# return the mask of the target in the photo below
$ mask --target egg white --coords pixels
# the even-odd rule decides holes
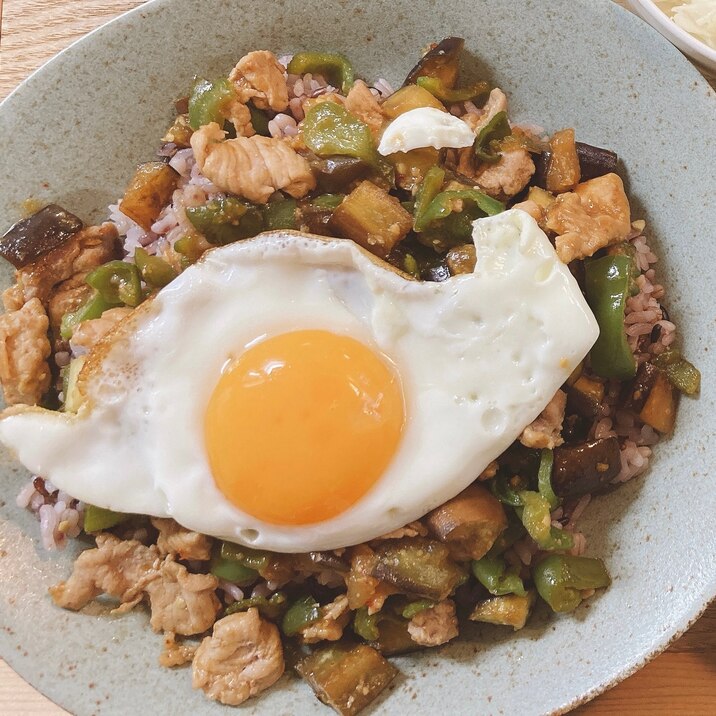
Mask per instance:
[[[213,250],[135,312],[91,355],[82,376],[86,400],[76,416],[34,408],[7,411],[0,420],[0,438],[27,468],[83,501],[118,511],[172,517],[189,529],[256,547],[287,552],[332,549],[365,541],[415,520],[461,491],[518,437],[522,429],[538,415],[596,340],[599,330],[577,284],[533,219],[518,209],[475,222],[474,236],[478,256],[475,272],[440,283],[415,282],[382,265],[352,242],[300,235],[294,232],[275,232]],[[360,502],[331,520],[307,526],[272,526],[240,511],[225,499],[212,480],[204,444],[204,413],[224,364],[257,339],[299,329],[322,329],[349,335],[385,353],[399,369],[406,395],[406,425],[398,451],[382,478]]]

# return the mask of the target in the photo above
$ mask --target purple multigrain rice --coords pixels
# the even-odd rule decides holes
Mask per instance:
[[[228,582],[224,580],[220,580],[219,584],[219,588],[229,597],[229,599],[236,602],[244,599],[244,592],[238,585]]]
[[[268,128],[269,132],[272,137],[294,136],[298,133],[297,121],[290,115],[282,113],[276,115],[273,119],[268,122]]]

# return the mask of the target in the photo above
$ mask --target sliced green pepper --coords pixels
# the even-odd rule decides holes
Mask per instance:
[[[370,615],[366,607],[361,607],[355,611],[353,622],[353,629],[356,634],[367,641],[376,641],[379,637],[378,623],[381,617],[380,612]]]
[[[624,325],[626,302],[630,294],[630,282],[631,278],[630,257],[623,255],[610,255],[585,261],[585,288],[587,300],[594,314],[600,329],[599,337],[590,351],[590,360],[593,371],[599,376],[624,380],[634,377],[637,369],[636,361],[628,343]]]
[[[687,360],[683,358],[680,352],[676,349],[670,349],[656,357],[653,361],[656,366],[664,371],[672,385],[685,394],[691,396],[698,394],[700,390],[701,378],[700,371],[692,364]]]
[[[84,531],[88,533],[93,533],[109,529],[129,519],[130,515],[87,504],[89,505],[85,505],[83,527]]]
[[[255,236],[263,230],[263,218],[260,211],[255,206],[243,202],[233,197],[214,199],[203,205],[185,208],[185,214],[194,227],[203,235],[209,243],[216,245],[226,245],[235,241]]]
[[[198,80],[194,86],[189,99],[188,113],[190,127],[195,130],[207,124],[214,122],[222,126],[226,117],[228,105],[236,96],[235,90],[228,78],[222,78],[212,82],[204,79]]]
[[[488,554],[490,556],[494,557],[502,554],[517,541],[525,536],[526,532],[524,525],[517,519],[513,511],[508,517],[509,521],[507,528],[498,536]]]
[[[210,565],[210,572],[215,576],[228,582],[242,586],[246,586],[252,584],[257,580],[259,576],[257,571],[245,565],[239,561],[229,558],[223,556],[222,552],[223,550],[215,548],[212,553]]]
[[[107,310],[122,304],[108,302],[104,298],[97,290],[77,310],[64,314],[61,321],[60,331],[61,337],[65,340],[70,340],[75,329],[82,321],[99,318]]]
[[[323,194],[311,199],[310,204],[315,207],[325,209],[335,209],[341,204],[345,197],[345,194]]]
[[[284,199],[279,201],[273,201],[265,205],[263,209],[263,217],[265,230],[294,229],[298,229],[298,224],[296,216],[297,212],[297,202],[293,199]]]
[[[527,488],[527,482],[519,475],[511,475],[505,472],[501,472],[491,481],[490,488],[494,496],[504,504],[514,507],[521,507],[523,502],[519,492]]]
[[[319,604],[312,596],[308,595],[297,600],[292,604],[283,616],[281,627],[283,632],[287,636],[294,636],[302,629],[318,620],[320,616],[319,608]]]
[[[500,158],[499,154],[492,150],[492,143],[503,139],[511,134],[511,130],[506,112],[502,111],[495,114],[489,122],[481,130],[478,134],[474,146],[475,155],[482,161],[489,163],[494,163],[498,162]]]
[[[408,253],[403,258],[402,267],[405,272],[411,275],[416,278],[420,278],[420,269],[418,263],[416,259],[413,255]]]
[[[472,203],[483,215],[493,216],[506,210],[504,204],[476,189],[466,189],[462,190],[442,191],[434,197],[425,211],[418,217],[416,209],[416,217],[413,229],[417,232],[424,231],[436,222],[445,219],[453,213],[456,201]]]
[[[547,499],[537,492],[525,490],[519,493],[524,506],[521,510],[521,519],[528,533],[543,550],[567,550],[573,546],[573,539],[570,533],[551,526],[550,504]]]
[[[255,107],[251,101],[248,105],[251,119],[251,123],[256,134],[267,137],[271,136],[268,128],[269,118],[265,112]]]
[[[429,225],[424,221],[424,217],[431,203],[440,192],[445,178],[445,171],[438,166],[434,166],[428,170],[416,194],[414,205],[414,229],[418,232]]]
[[[220,554],[223,559],[240,563],[244,566],[260,572],[265,569],[269,565],[270,559],[269,554],[263,551],[253,549],[240,545],[231,542],[223,541],[220,546]]]
[[[351,64],[343,55],[335,53],[303,52],[293,56],[287,67],[287,73],[295,75],[302,75],[308,73],[321,75],[334,86],[340,88],[343,94],[347,94],[354,82],[354,72]]]
[[[553,510],[559,506],[560,500],[554,492],[551,484],[551,480],[553,465],[553,451],[548,449],[541,450],[540,462],[538,472],[538,489],[539,493],[549,504],[550,509]]]
[[[599,559],[566,555],[550,555],[536,565],[533,569],[533,578],[537,589],[540,595],[555,612],[566,612],[574,610],[582,601],[581,590],[603,588],[610,585],[611,580],[603,562]]]
[[[172,281],[178,274],[171,265],[160,257],[149,255],[143,248],[136,248],[134,256],[135,262],[142,278],[146,284],[152,288],[162,288]]]
[[[448,104],[472,100],[480,96],[487,94],[490,90],[490,84],[484,81],[479,82],[469,87],[461,89],[451,89],[445,86],[439,78],[435,77],[422,76],[417,78],[416,84],[425,89],[442,102]]]
[[[196,262],[204,252],[206,248],[203,239],[195,234],[188,234],[174,241],[174,250],[182,256],[181,261],[183,269]]]
[[[519,570],[515,567],[509,567],[503,558],[495,556],[486,555],[479,560],[473,560],[471,564],[472,573],[476,578],[491,594],[498,596],[509,594],[525,595],[526,591],[522,580],[519,576]]]
[[[309,110],[302,124],[304,141],[307,147],[319,157],[335,155],[355,157],[361,159],[374,168],[382,172],[388,171],[389,166],[378,153],[369,126],[337,103],[328,101],[317,104]]]
[[[86,282],[98,291],[107,304],[118,305],[124,304],[131,307],[136,307],[143,299],[140,274],[136,265],[119,260],[115,260],[106,263],[92,270],[86,277]]]
[[[408,603],[401,611],[401,616],[406,619],[410,620],[417,614],[427,609],[432,608],[435,604],[434,600],[422,599]]]
[[[251,608],[257,608],[261,615],[271,620],[276,620],[285,612],[287,599],[283,592],[277,592],[269,597],[259,596],[249,597],[233,603],[227,607],[224,613],[225,616],[236,613],[246,611]]]

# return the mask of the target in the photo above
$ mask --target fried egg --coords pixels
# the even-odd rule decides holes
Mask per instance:
[[[87,357],[78,380],[81,402],[76,415],[26,407],[5,412],[0,420],[0,438],[30,470],[83,501],[117,511],[171,517],[189,529],[255,547],[287,552],[330,549],[363,542],[413,521],[460,492],[535,419],[596,340],[598,327],[573,277],[534,220],[523,211],[513,210],[474,223],[477,260],[474,273],[455,276],[442,283],[418,283],[348,241],[277,231],[213,250],[123,321]]]

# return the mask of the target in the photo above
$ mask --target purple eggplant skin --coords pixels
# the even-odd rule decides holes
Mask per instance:
[[[580,167],[581,182],[611,173],[616,173],[618,168],[618,155],[613,151],[576,141],[576,146]],[[536,170],[531,183],[542,188],[546,188],[546,177],[551,157],[551,152],[547,150],[534,157]]]
[[[612,481],[619,473],[621,469],[620,448],[618,439],[613,437],[572,445],[565,445],[555,448],[552,477],[552,486],[556,495],[563,498],[578,497],[588,494],[601,492],[607,489]]]
[[[83,228],[83,222],[76,216],[56,204],[50,204],[41,209],[33,215],[14,224],[0,239],[0,255],[12,264],[15,268],[20,269],[39,258],[39,257],[62,244]]]
[[[421,272],[421,278],[425,281],[440,282],[448,280],[451,276],[449,268],[445,261],[441,261],[441,262],[429,267]]]
[[[453,89],[457,82],[460,56],[464,47],[464,39],[457,37],[449,37],[444,39],[426,53],[409,73],[403,85],[416,84],[418,77],[430,77],[439,79],[447,89]]]

